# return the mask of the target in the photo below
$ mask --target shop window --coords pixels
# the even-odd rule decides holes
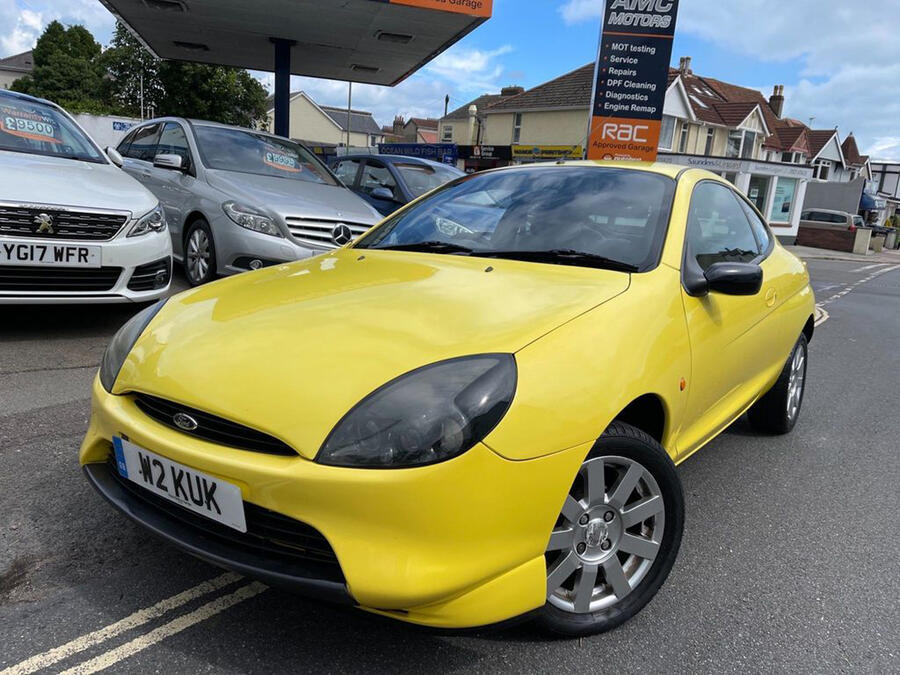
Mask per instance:
[[[675,125],[675,118],[668,115],[663,115],[661,123],[660,136],[658,147],[659,149],[671,151],[673,146]]]
[[[515,113],[514,116],[513,134],[512,141],[513,144],[519,144],[521,136],[522,118],[522,113]]]
[[[771,178],[767,176],[756,175],[752,175],[748,187],[747,195],[750,200],[756,207],[760,211],[764,213],[769,192],[769,187],[771,183]]]
[[[772,222],[786,223],[790,222],[790,215],[794,200],[797,184],[797,179],[789,178],[778,178],[775,188],[775,194],[770,212],[769,219]]]

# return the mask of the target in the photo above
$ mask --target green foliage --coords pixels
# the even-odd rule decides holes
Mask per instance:
[[[52,21],[39,39],[33,51],[34,69],[31,75],[16,80],[11,87],[15,90],[52,100],[76,112],[105,109],[100,94],[102,70],[98,62],[101,52],[101,47],[83,26],[73,26],[66,28],[57,21]]]
[[[266,92],[262,85],[245,70],[200,64],[166,61],[160,64],[159,75],[164,91],[159,108],[163,114],[203,119],[241,126],[250,126],[266,118]]]
[[[122,24],[117,24],[110,46],[104,52],[84,26],[66,27],[54,20],[46,28],[33,51],[35,67],[31,75],[16,80],[12,86],[14,90],[49,99],[74,112],[139,116],[141,112],[141,76],[143,76],[143,95],[145,110],[156,116],[171,115],[204,119],[243,126],[251,126],[266,119],[266,90],[246,70],[209,65],[156,60]]]
[[[141,103],[142,95],[145,114],[152,115],[158,110],[164,91],[159,75],[160,62],[142,46],[139,42],[121,23],[117,23],[110,46],[101,55],[101,65],[107,74],[103,87],[103,98],[121,114],[138,117],[142,114]]]

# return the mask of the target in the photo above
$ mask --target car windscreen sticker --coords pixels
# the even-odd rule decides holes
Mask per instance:
[[[58,137],[58,129],[53,120],[48,116],[35,112],[4,105],[0,107],[0,130],[8,134],[42,142],[57,143],[62,142]]]
[[[283,150],[273,146],[266,145],[264,155],[264,163],[276,169],[293,173],[300,172],[302,168],[299,163],[299,159],[296,155],[290,154]]]

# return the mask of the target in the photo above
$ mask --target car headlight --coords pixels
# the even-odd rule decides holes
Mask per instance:
[[[238,225],[247,229],[273,236],[282,237],[283,235],[273,220],[268,216],[252,207],[232,201],[223,203],[222,207],[227,216]]]
[[[166,221],[164,211],[161,206],[158,206],[144,216],[140,218],[130,230],[127,235],[129,237],[140,236],[152,232],[160,232],[166,229]]]
[[[136,314],[120,328],[108,345],[102,357],[100,369],[100,380],[105,390],[111,393],[117,377],[125,360],[136,342],[147,326],[164,305],[165,300],[161,300],[153,305],[144,309]]]
[[[517,369],[512,354],[488,354],[452,359],[423,367],[401,376],[378,389],[360,402],[336,425],[317,455],[316,461],[322,464],[347,467],[396,468],[420,466],[445,461],[463,453],[487,436],[504,416],[511,403],[516,389]]]

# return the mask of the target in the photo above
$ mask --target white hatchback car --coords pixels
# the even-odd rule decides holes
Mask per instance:
[[[142,302],[155,300],[167,292],[172,275],[172,249],[164,214],[156,197],[112,162],[65,111],[51,102],[0,89],[0,304]]]

